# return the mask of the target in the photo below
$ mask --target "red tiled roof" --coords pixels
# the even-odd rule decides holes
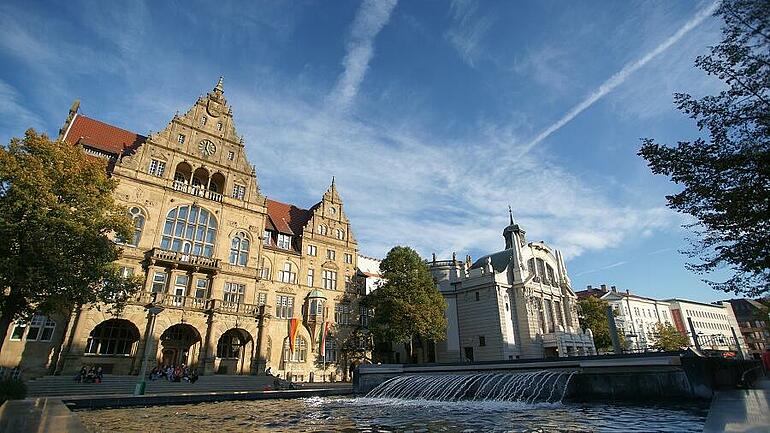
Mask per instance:
[[[312,212],[308,210],[299,208],[293,205],[284,203],[269,199],[266,199],[266,205],[269,218],[275,228],[279,233],[290,234],[290,235],[301,234],[303,229],[307,222],[312,217]]]
[[[75,116],[72,124],[64,138],[65,141],[73,145],[79,143],[100,150],[118,155],[122,154],[125,149],[139,147],[146,139],[146,137],[79,114]]]

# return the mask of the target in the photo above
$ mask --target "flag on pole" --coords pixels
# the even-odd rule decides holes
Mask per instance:
[[[299,319],[295,318],[291,318],[289,322],[289,334],[290,352],[293,353],[295,346],[296,336],[299,326]]]
[[[320,348],[320,353],[321,357],[325,358],[325,355],[326,337],[330,324],[329,322],[323,322],[321,329]]]

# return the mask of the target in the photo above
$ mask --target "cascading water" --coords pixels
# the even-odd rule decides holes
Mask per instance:
[[[527,403],[541,402],[556,403],[563,400],[574,372],[558,372],[542,370],[533,372],[517,373],[496,373],[421,375],[411,375],[399,376],[382,383],[367,394],[366,398],[388,398],[451,401],[465,400],[478,401],[511,401]]]

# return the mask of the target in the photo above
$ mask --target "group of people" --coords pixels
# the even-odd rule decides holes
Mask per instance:
[[[154,380],[165,379],[171,382],[183,382],[195,383],[198,379],[199,375],[197,369],[191,369],[184,364],[179,365],[173,365],[157,366],[152,369],[148,378],[152,381]]]
[[[75,377],[75,381],[79,383],[101,383],[103,379],[103,371],[101,366],[86,368],[88,367],[83,365],[79,372]]]

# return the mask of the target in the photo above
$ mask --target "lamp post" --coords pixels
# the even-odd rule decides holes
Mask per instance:
[[[158,307],[151,303],[146,307],[150,317],[150,321],[144,350],[144,354],[138,381],[135,386],[134,395],[144,395],[146,386],[146,374],[149,355],[152,351],[153,338],[155,321],[158,314],[163,311],[163,307]]]

